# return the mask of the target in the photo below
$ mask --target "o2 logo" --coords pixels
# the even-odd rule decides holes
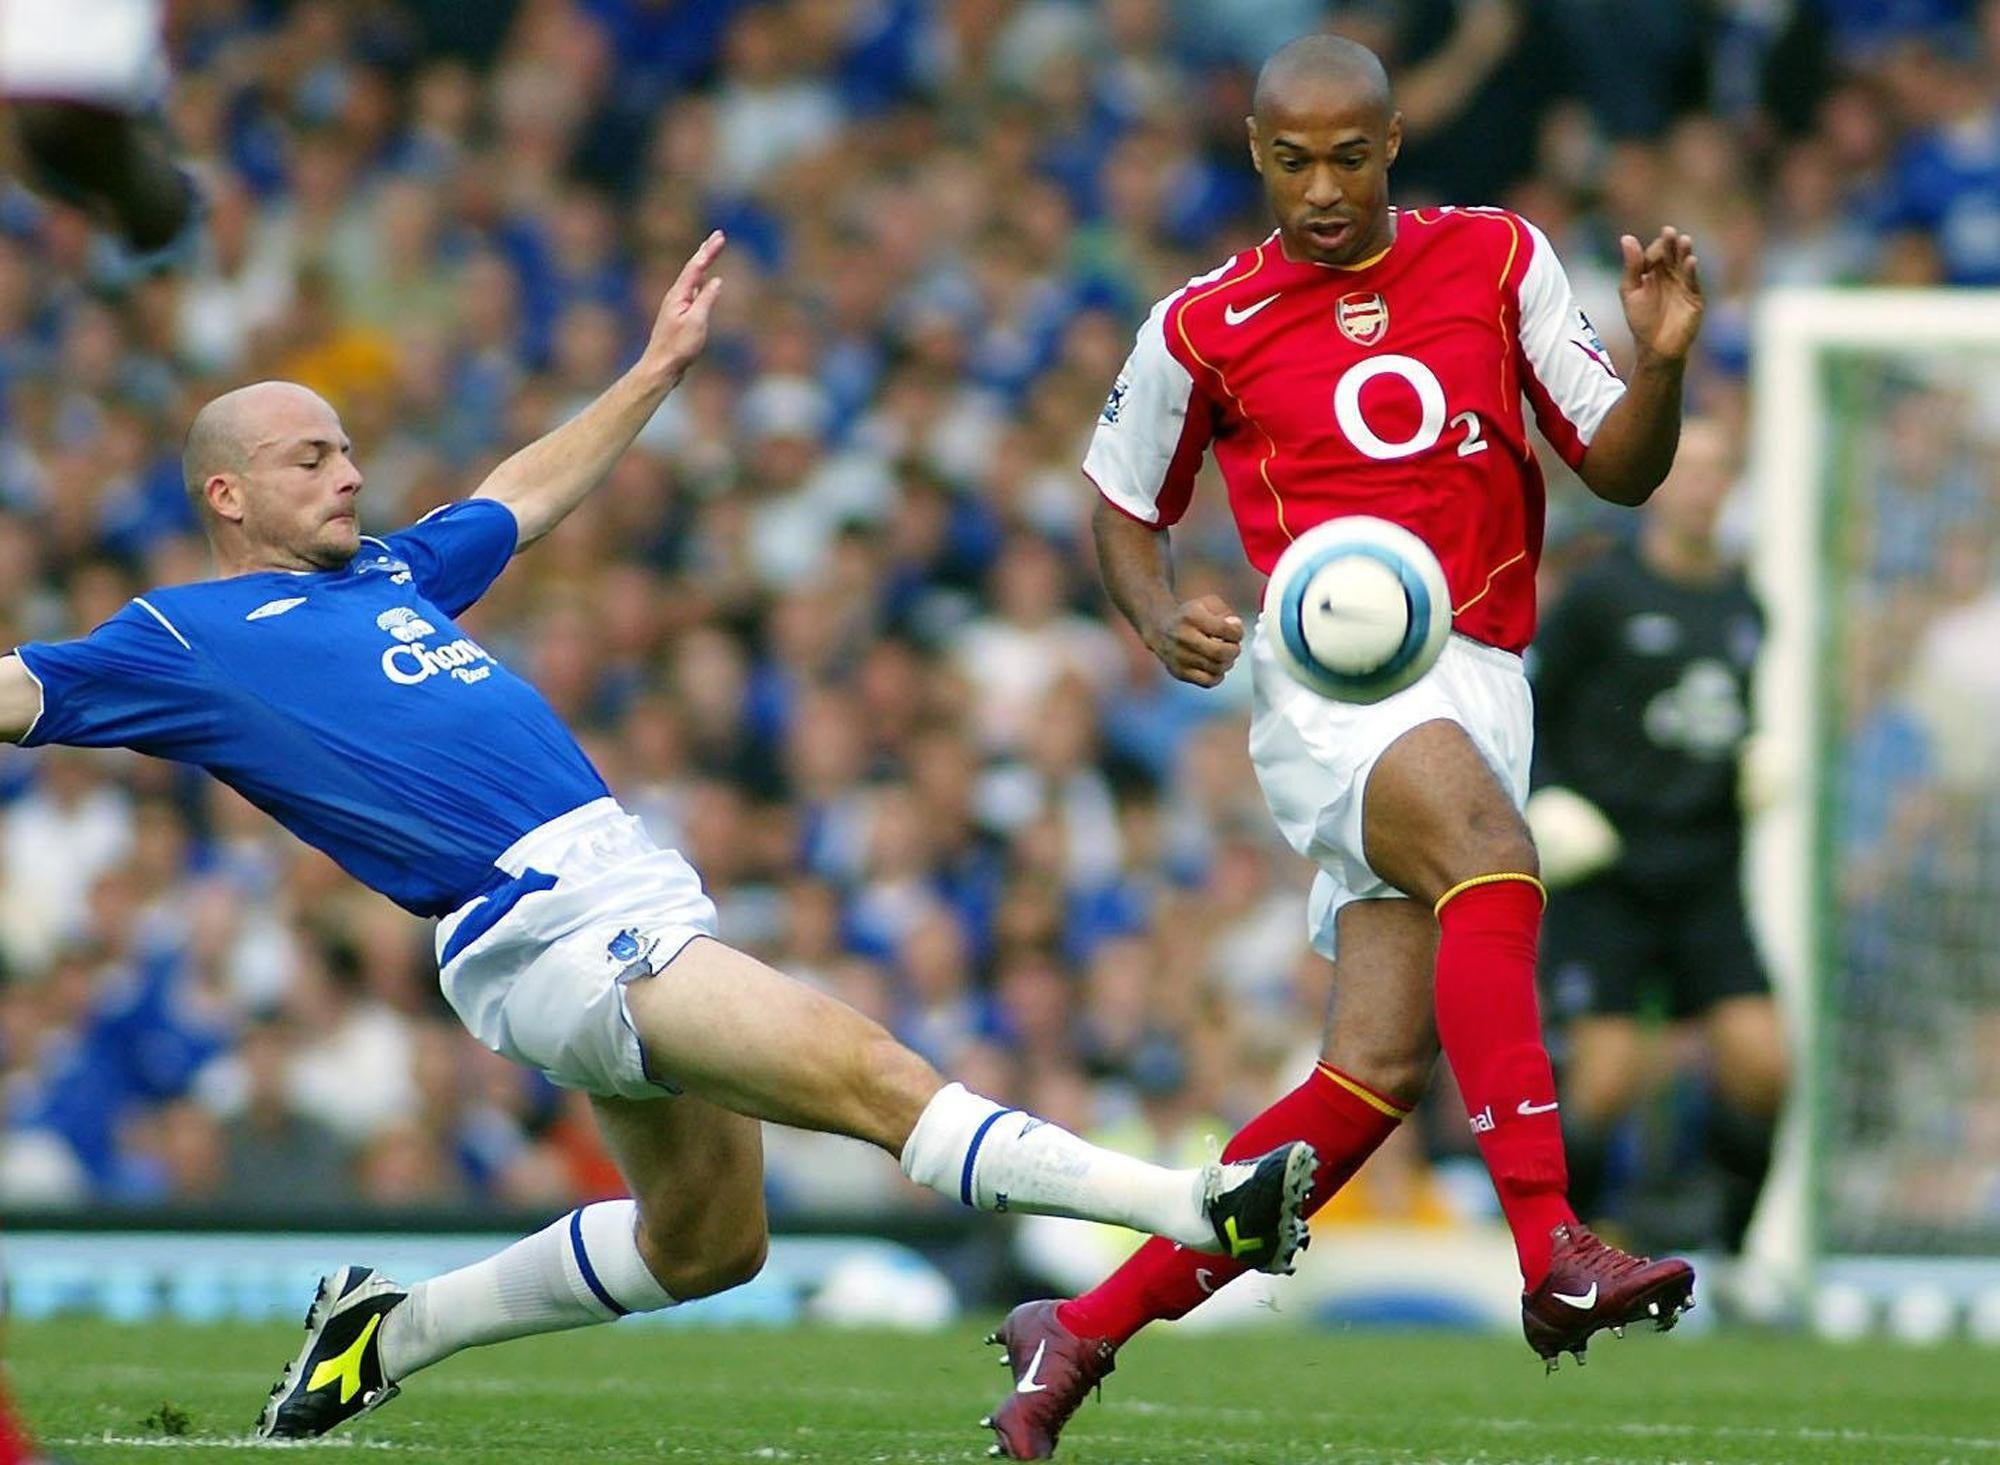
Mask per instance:
[[[1469,410],[1449,416],[1443,386],[1432,370],[1416,358],[1392,353],[1368,357],[1348,369],[1336,383],[1333,399],[1335,417],[1343,434],[1357,451],[1377,461],[1393,461],[1415,456],[1437,445],[1448,429],[1462,429],[1464,434],[1455,451],[1461,458],[1485,451],[1490,445],[1482,435],[1478,415]],[[1360,403],[1362,388],[1379,376],[1397,376],[1414,391],[1422,414],[1414,432],[1400,440],[1384,438],[1369,424]]]

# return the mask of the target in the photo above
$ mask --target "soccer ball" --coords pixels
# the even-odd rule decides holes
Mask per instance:
[[[1263,607],[1270,643],[1280,665],[1296,680],[1323,696],[1350,703],[1374,703],[1416,682],[1436,660],[1451,630],[1450,596],[1440,564],[1424,542],[1403,527],[1371,516],[1345,516],[1317,525],[1296,538],[1283,553],[1268,580]]]

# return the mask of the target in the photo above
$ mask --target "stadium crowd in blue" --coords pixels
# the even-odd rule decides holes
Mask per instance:
[[[1101,606],[1091,565],[1080,449],[1146,305],[1265,230],[1241,134],[1255,62],[1278,43],[1330,19],[1390,58],[1411,124],[1400,198],[1516,206],[1553,236],[1594,319],[1616,337],[1616,234],[1673,222],[1697,236],[1714,305],[1692,388],[1698,410],[1743,430],[1749,302],[1770,283],[2000,283],[2000,4],[1832,0],[1786,8],[1631,0],[1613,45],[1591,0],[1357,3],[1131,0],[530,0],[514,5],[196,2],[178,7],[168,117],[211,202],[202,245],[166,277],[132,277],[78,216],[13,190],[0,201],[0,626],[12,641],[82,633],[142,588],[206,573],[176,456],[190,413],[217,390],[263,376],[306,381],[340,409],[368,477],[363,526],[378,533],[471,489],[490,465],[588,399],[631,357],[666,281],[711,226],[733,239],[712,348],[590,505],[512,568],[469,624],[571,719],[627,804],[704,872],[730,940],[840,992],[967,1081],[1089,1130],[1143,1113],[1164,1149],[1196,1115],[1238,1121],[1295,1078],[1323,1001],[1324,967],[1303,948],[1305,868],[1276,842],[1247,764],[1241,679],[1208,694],[1171,682]],[[426,928],[362,891],[206,778],[130,756],[7,749],[0,759],[0,1203],[551,1204],[616,1188],[579,1104],[477,1049],[438,999]],[[779,1204],[913,1204],[893,1176],[836,1145],[775,1140],[773,1182]],[[1217,492],[1175,534],[1183,588],[1257,600]],[[1551,573],[1620,527],[1558,485]],[[1924,759],[1922,737],[1898,724],[1865,733],[1868,762]],[[1900,513],[1874,543],[1884,559],[1935,554],[1943,522],[1910,543]],[[1990,538],[1995,496],[1979,481],[1959,495]]]

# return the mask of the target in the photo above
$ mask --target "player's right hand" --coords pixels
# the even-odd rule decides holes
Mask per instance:
[[[707,272],[727,242],[721,230],[713,231],[683,267],[660,307],[641,364],[662,379],[668,388],[677,384],[706,344],[710,314],[722,284],[720,277],[710,277]]]
[[[1181,604],[1172,617],[1150,629],[1145,637],[1147,646],[1175,678],[1203,687],[1216,686],[1241,654],[1245,625],[1220,596],[1211,594]]]

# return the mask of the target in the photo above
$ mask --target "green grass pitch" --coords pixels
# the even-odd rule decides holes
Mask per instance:
[[[1408,1334],[1271,1332],[1146,1337],[1128,1347],[1102,1401],[1084,1406],[1057,1457],[1074,1465],[1217,1462],[1419,1465],[1645,1465],[1708,1462],[2000,1465],[2000,1351],[1964,1345],[1924,1351],[1884,1343],[1842,1347],[1756,1337],[1598,1339],[1588,1368],[1547,1377],[1519,1342]],[[1010,1379],[969,1328],[938,1335],[616,1327],[528,1340],[458,1357],[412,1381],[402,1398],[324,1443],[289,1449],[363,1459],[470,1462],[675,1461],[925,1462],[981,1460],[990,1436],[974,1425]],[[64,1458],[78,1463],[222,1459],[252,1447],[247,1433],[269,1384],[300,1338],[295,1327],[16,1323],[6,1339],[17,1386],[30,1420]]]

